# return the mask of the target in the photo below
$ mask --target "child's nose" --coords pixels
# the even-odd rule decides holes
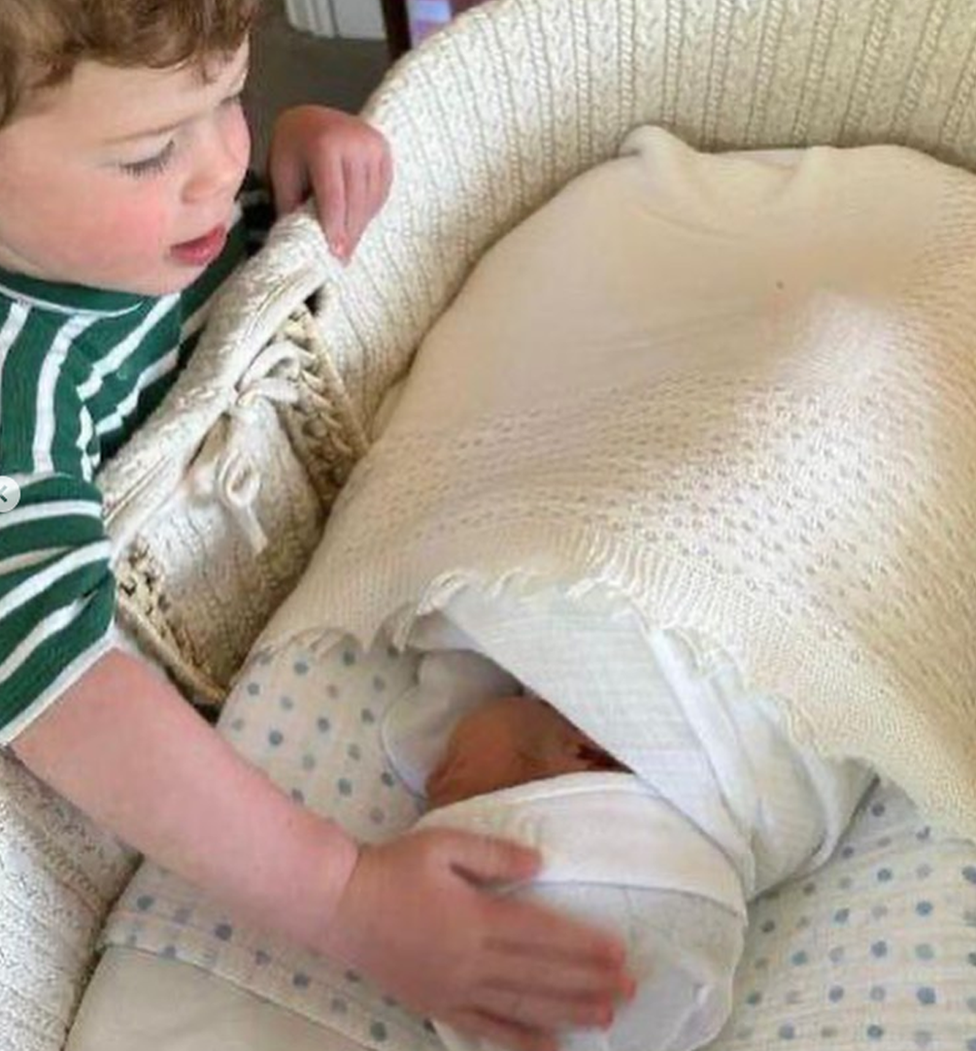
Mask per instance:
[[[250,140],[242,114],[239,124],[235,121],[232,125],[213,129],[206,142],[201,144],[197,164],[184,189],[185,200],[196,202],[233,194],[239,186],[247,164]]]

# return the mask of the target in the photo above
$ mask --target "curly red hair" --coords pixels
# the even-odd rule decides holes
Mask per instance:
[[[87,59],[127,68],[142,66],[159,70],[197,62],[205,76],[209,58],[232,54],[244,42],[257,16],[260,0],[1,0],[0,5],[0,126],[9,121],[33,93],[67,81],[78,63]]]

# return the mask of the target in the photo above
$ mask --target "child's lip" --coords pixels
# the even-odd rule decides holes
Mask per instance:
[[[171,255],[181,264],[191,266],[203,266],[207,265],[219,256],[224,247],[227,237],[227,227],[222,224],[213,228],[201,237],[175,245],[171,250]]]

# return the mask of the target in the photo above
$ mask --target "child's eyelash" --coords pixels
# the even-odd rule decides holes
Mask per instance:
[[[165,170],[172,158],[175,144],[171,141],[161,152],[154,156],[145,160],[121,164],[120,168],[126,174],[138,178],[158,174]]]
[[[172,159],[175,149],[175,142],[171,140],[159,153],[152,157],[139,161],[119,164],[119,169],[127,175],[137,178],[148,177],[162,173],[168,166]],[[222,101],[222,105],[226,107],[235,107],[243,104],[243,87],[240,91]]]

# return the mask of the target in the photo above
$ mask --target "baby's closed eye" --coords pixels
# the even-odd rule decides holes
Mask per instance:
[[[601,748],[591,742],[578,742],[575,751],[575,757],[589,769],[596,771],[627,771],[626,767]]]

